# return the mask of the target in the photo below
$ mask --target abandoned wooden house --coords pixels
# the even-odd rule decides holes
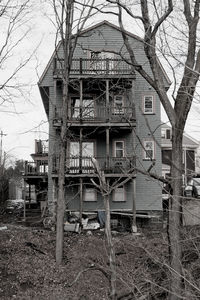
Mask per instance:
[[[81,32],[78,39],[73,58],[71,67],[69,89],[70,93],[67,116],[67,125],[70,132],[67,144],[65,170],[65,181],[66,209],[70,211],[97,212],[105,209],[101,194],[92,182],[98,182],[98,175],[94,166],[92,158],[96,159],[100,169],[111,186],[118,184],[110,194],[110,205],[112,213],[131,213],[136,205],[137,213],[146,215],[162,211],[161,184],[136,170],[140,169],[144,171],[151,167],[154,173],[161,175],[162,168],[161,155],[160,101],[157,94],[144,78],[140,76],[128,62],[129,58],[123,40],[120,29],[106,20]],[[59,43],[38,83],[43,103],[49,122],[48,176],[48,205],[50,212],[57,200],[59,149],[59,138],[62,121],[61,121],[63,89],[62,71],[64,58],[62,44]],[[143,49],[143,40],[131,33],[127,32],[129,40],[135,52],[137,60],[144,68],[151,76],[151,70]],[[167,90],[170,84],[169,80],[162,67],[159,69]],[[27,178],[32,176],[30,168]],[[39,160],[43,166],[44,160]],[[126,56],[126,60],[121,58]]]

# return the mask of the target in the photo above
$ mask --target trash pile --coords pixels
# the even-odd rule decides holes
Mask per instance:
[[[14,199],[10,200],[7,200],[6,203],[6,207],[5,209],[7,213],[18,213],[22,211],[23,211],[24,207],[24,200],[22,199]]]
[[[83,230],[96,230],[100,228],[103,228],[105,224],[105,213],[104,211],[100,211],[96,213],[84,213],[82,216],[81,222],[80,219],[79,212],[68,213],[67,220],[64,225],[64,230],[66,231],[70,231],[80,233],[82,229]]]

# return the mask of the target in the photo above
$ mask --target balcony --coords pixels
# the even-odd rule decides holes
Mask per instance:
[[[134,122],[135,120],[135,110],[134,106],[124,107],[102,107],[98,106],[100,107],[93,108],[95,107],[81,107],[83,108],[78,107],[70,108],[68,114],[68,121],[72,123],[73,124],[78,124],[91,123],[95,124],[100,123],[122,123],[129,124]],[[60,109],[56,109],[54,115],[53,123],[54,127],[60,127],[62,123],[61,120],[62,114],[62,110]]]
[[[101,171],[104,171],[105,174],[116,174],[127,175],[131,170],[132,172],[135,165],[135,157],[133,156],[131,157],[119,157],[121,158],[113,157],[109,157],[107,160],[106,157],[97,157],[95,158],[97,161]],[[78,156],[73,156],[66,158],[65,174],[73,175],[84,174],[96,174],[96,170],[92,160],[92,157],[86,156],[82,157]],[[59,157],[55,156],[53,160],[53,172],[54,174],[58,174],[59,164]]]
[[[25,164],[25,170],[24,175],[27,176],[42,176],[46,175],[47,177],[48,171],[48,161],[46,160],[37,160],[39,161],[34,161],[30,162],[26,161]]]
[[[35,152],[31,154],[32,159],[35,161],[40,161],[41,159],[44,160],[48,160],[48,140],[35,140]]]
[[[134,76],[134,72],[132,66],[126,62],[122,59],[110,58],[95,58],[91,59],[83,58],[72,59],[72,64],[71,68],[70,75],[76,75],[91,76],[89,77],[96,75],[101,76],[105,76],[109,75],[114,76],[124,75],[128,75],[132,77]],[[55,58],[54,63],[54,68],[53,75],[62,78],[64,62],[64,60],[62,59]]]

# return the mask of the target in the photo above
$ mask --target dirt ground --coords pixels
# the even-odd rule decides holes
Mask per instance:
[[[7,229],[0,230],[0,300],[16,299],[61,300],[100,300],[109,299],[110,279],[110,273],[104,233],[99,230],[79,234],[75,233],[65,233],[64,242],[64,259],[62,267],[55,264],[55,232],[38,227],[28,227],[17,223],[15,219],[0,216],[0,229],[6,225]],[[117,274],[117,286],[118,300],[128,300],[167,299],[168,279],[169,275],[167,239],[165,230],[156,231],[140,229],[140,235],[133,235],[129,233],[120,233],[114,232],[113,236],[116,254]],[[190,228],[184,233],[187,237],[184,241],[183,265],[186,279],[185,292],[186,299],[200,299],[200,260],[199,256],[200,242],[200,228]]]

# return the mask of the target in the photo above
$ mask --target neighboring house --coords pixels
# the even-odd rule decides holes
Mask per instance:
[[[42,199],[46,197],[43,195],[47,192],[48,186],[48,141],[39,140],[35,140],[35,151],[31,156],[33,160],[32,162],[25,161],[24,182],[25,180],[25,199],[34,202],[44,200]]]
[[[196,173],[199,174],[200,174],[200,141],[199,143],[196,154]]]
[[[9,199],[23,199],[23,188],[24,190],[23,182],[23,178],[11,178],[9,181]]]
[[[161,186],[158,182],[135,171],[135,167],[143,171],[148,169],[155,162],[152,171],[160,175],[162,167],[161,158],[161,148],[157,145],[161,143],[160,116],[160,102],[157,94],[149,84],[128,64],[122,60],[121,56],[111,53],[118,51],[127,56],[121,33],[118,27],[105,21],[83,31],[79,36],[72,63],[69,88],[70,96],[67,114],[68,118],[67,123],[69,130],[66,153],[65,184],[66,206],[68,211],[77,211],[82,210],[86,212],[104,210],[104,206],[102,196],[90,179],[98,183],[98,179],[92,158],[97,160],[101,170],[105,172],[105,178],[110,184],[126,182],[113,191],[110,197],[111,212],[132,212],[135,201],[137,212],[144,213],[162,210],[161,191]],[[50,211],[57,201],[58,185],[58,171],[60,146],[58,140],[62,123],[61,116],[63,89],[62,73],[63,59],[62,45],[59,43],[38,83],[43,103],[49,122],[48,182],[48,203]],[[129,39],[135,51],[137,60],[151,76],[151,70],[143,48],[143,41],[132,33],[128,33]],[[170,84],[169,80],[161,66],[160,71],[166,90]],[[150,133],[154,131],[154,138]]]
[[[183,139],[183,149],[182,158],[183,166],[182,170],[183,178],[183,184],[187,183],[188,178],[195,174],[196,170],[195,160],[195,155],[199,146],[199,142],[198,142],[194,139],[185,133],[184,132]],[[162,176],[166,178],[166,174],[170,174],[170,170],[172,154],[172,144],[171,140],[172,136],[172,131],[171,127],[166,124],[163,124],[161,129],[162,143]]]

